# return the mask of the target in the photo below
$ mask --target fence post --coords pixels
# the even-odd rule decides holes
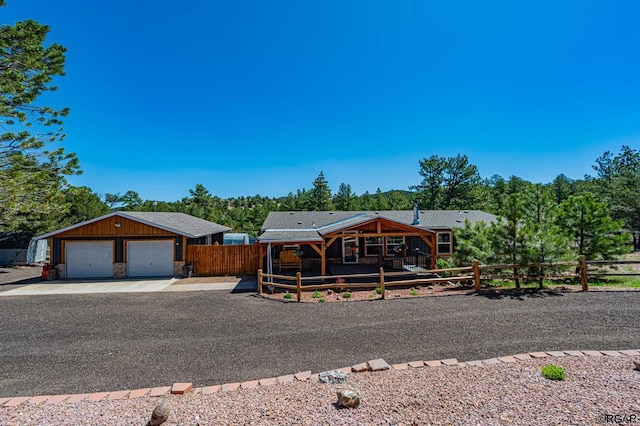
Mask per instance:
[[[300,302],[301,300],[301,274],[302,273],[298,272],[296,274],[296,285],[297,297],[297,301]]]
[[[258,294],[262,294],[262,269],[258,269],[257,278],[257,284]]]
[[[579,260],[580,264],[580,274],[582,289],[582,291],[588,291],[588,281],[587,268],[586,257],[583,255],[581,255]]]
[[[380,273],[379,271],[380,277],[380,284],[382,299],[385,299],[385,286],[384,271],[383,267],[380,267]]]
[[[481,285],[480,278],[480,272],[479,263],[476,259],[473,262],[474,283],[474,288],[476,292],[480,292],[480,283]]]

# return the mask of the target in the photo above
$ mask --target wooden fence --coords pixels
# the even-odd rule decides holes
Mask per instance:
[[[303,277],[299,271],[295,277],[284,275],[264,274],[260,268],[257,279],[258,293],[262,294],[264,285],[295,291],[299,302],[303,291],[309,291],[347,288],[351,289],[380,287],[382,298],[385,298],[385,288],[397,286],[411,286],[422,284],[449,282],[473,282],[474,290],[480,292],[482,276],[482,271],[497,270],[522,270],[532,268],[575,268],[576,273],[569,276],[577,276],[580,280],[582,291],[588,291],[588,277],[587,262],[584,256],[581,256],[578,262],[546,263],[521,265],[513,264],[489,265],[480,265],[476,260],[471,267],[464,267],[428,270],[423,272],[432,275],[437,274],[448,275],[444,277],[427,278],[417,277],[415,272],[385,272],[384,268],[380,268],[379,273]],[[346,278],[360,280],[372,278],[371,282],[357,283],[334,282],[327,284],[304,284],[313,281],[338,280]],[[550,277],[548,274],[538,276],[526,276],[529,278]],[[400,278],[399,280],[387,281],[387,277]],[[402,279],[403,275],[411,278],[406,280]]]
[[[231,275],[254,274],[260,267],[260,252],[258,243],[251,245],[187,245],[186,263],[193,265],[193,272],[194,276],[210,276]]]

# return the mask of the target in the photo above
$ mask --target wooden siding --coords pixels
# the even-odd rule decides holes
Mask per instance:
[[[211,276],[230,275],[255,274],[260,267],[260,251],[258,243],[253,245],[187,245],[187,251],[186,262],[190,264],[194,265],[194,276]]]
[[[95,222],[54,235],[57,237],[93,237],[116,236],[177,236],[178,234],[173,233],[132,220],[117,216],[112,216],[96,222]],[[115,225],[120,223],[120,227]]]

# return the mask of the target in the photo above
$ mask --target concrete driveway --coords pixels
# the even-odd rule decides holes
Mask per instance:
[[[152,292],[163,291],[176,281],[175,277],[168,279],[129,280],[83,281],[57,281],[34,284],[27,285],[0,293],[0,296],[50,295],[73,294],[112,293],[147,292]]]
[[[0,291],[0,296],[58,295],[71,294],[129,293],[136,293],[159,292],[165,291],[174,292],[220,290],[229,290],[237,292],[256,290],[256,284],[249,282],[238,282],[234,281],[209,283],[182,283],[180,279],[172,278],[150,278],[135,280],[74,280],[56,281],[30,284],[4,291]]]

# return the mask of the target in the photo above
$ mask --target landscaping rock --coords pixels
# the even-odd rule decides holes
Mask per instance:
[[[640,362],[636,361],[633,361],[634,365],[635,365],[635,369],[640,371]]]
[[[151,420],[147,424],[147,426],[156,426],[160,425],[166,421],[169,415],[171,410],[169,406],[164,404],[165,403],[161,403],[156,406],[151,415]]]
[[[327,371],[319,374],[319,380],[324,383],[339,384],[346,383],[347,379],[347,374],[341,371],[335,370]]]
[[[337,391],[338,400],[337,405],[342,408],[357,408],[360,404],[360,393],[358,389],[350,387],[352,388],[347,388],[341,389]]]

